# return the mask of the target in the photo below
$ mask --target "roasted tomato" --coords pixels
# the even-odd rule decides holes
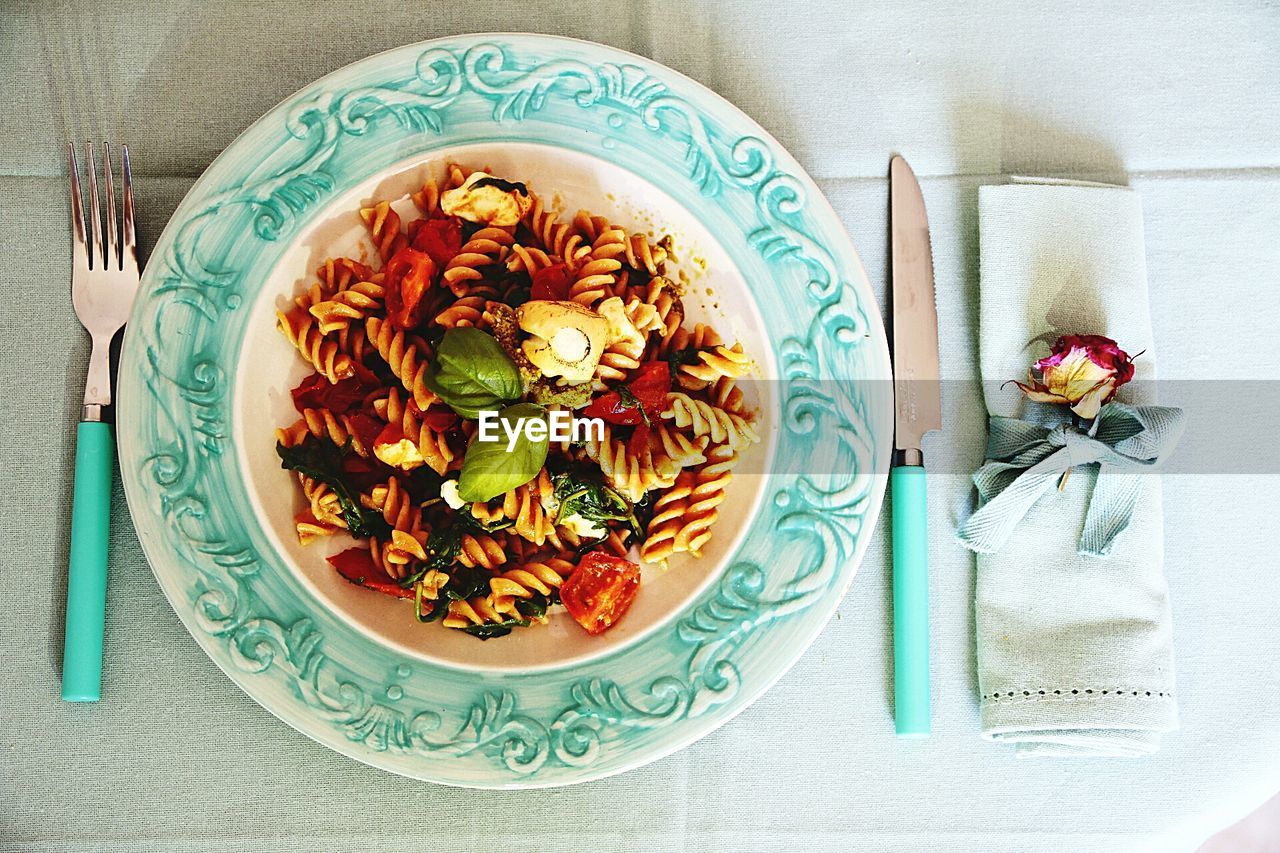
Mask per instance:
[[[670,370],[666,362],[646,362],[638,368],[636,378],[626,385],[627,395],[618,391],[608,392],[595,398],[581,413],[586,417],[597,417],[616,425],[635,425],[659,417],[665,405],[671,384]]]
[[[565,301],[569,299],[569,295],[571,282],[569,273],[565,264],[559,263],[539,270],[531,276],[531,300]]]
[[[579,565],[561,586],[561,599],[566,609],[576,622],[592,635],[600,634],[612,627],[626,612],[634,601],[640,582],[640,571],[637,565],[628,561],[596,550],[584,556]]]
[[[411,247],[405,247],[398,250],[388,261],[384,269],[384,285],[387,311],[390,322],[399,329],[410,329],[416,327],[422,318],[420,308],[424,296],[432,284],[437,265],[428,254]]]
[[[343,578],[354,584],[379,592],[399,598],[413,598],[414,594],[413,590],[403,588],[384,571],[376,566],[368,549],[359,547],[346,550],[327,559]]]
[[[354,362],[354,376],[332,383],[320,373],[312,374],[291,391],[295,406],[299,413],[308,408],[318,408],[327,409],[337,415],[346,414],[360,405],[368,395],[383,386],[375,375],[361,363]]]
[[[410,223],[409,231],[412,248],[427,254],[438,267],[442,268],[457,255],[462,245],[462,229],[459,221],[451,217],[435,216],[431,218]]]

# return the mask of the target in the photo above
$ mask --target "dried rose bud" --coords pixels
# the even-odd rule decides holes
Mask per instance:
[[[1055,342],[1050,355],[1036,362],[1029,374],[1029,384],[1014,382],[1029,398],[1038,402],[1069,405],[1075,414],[1084,419],[1094,419],[1101,408],[1114,397],[1118,388],[1131,380],[1134,374],[1133,359],[1110,338],[1093,335],[1064,335]]]

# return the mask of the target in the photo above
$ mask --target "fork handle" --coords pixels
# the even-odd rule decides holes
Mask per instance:
[[[94,702],[100,699],[106,591],[109,520],[114,462],[114,441],[111,426],[105,422],[83,421],[78,425],[63,662],[62,699],[71,702]]]

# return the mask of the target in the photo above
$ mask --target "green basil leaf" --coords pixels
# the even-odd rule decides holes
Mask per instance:
[[[458,497],[465,502],[487,501],[532,480],[544,466],[549,446],[549,427],[546,408],[530,403],[520,403],[503,409],[500,414],[496,440],[483,441],[478,437],[467,450],[458,481]],[[528,420],[538,420],[543,424],[539,440],[531,439],[524,428]],[[513,447],[509,450],[509,430],[516,430],[516,439]]]
[[[480,411],[494,409],[521,397],[523,390],[519,369],[492,336],[474,328],[465,327],[446,330],[438,348],[436,356],[424,378],[428,387],[463,418],[476,419]]]
[[[475,181],[471,186],[472,189],[480,188],[488,186],[493,186],[504,192],[510,192],[514,191],[526,197],[530,194],[525,184],[521,182],[515,182],[496,177],[490,176]]]

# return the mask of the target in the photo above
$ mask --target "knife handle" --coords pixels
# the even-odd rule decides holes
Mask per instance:
[[[63,663],[62,700],[72,702],[97,702],[100,697],[104,628],[110,507],[114,461],[114,443],[111,426],[105,422],[83,421],[78,426],[77,437]]]
[[[927,504],[926,473],[923,465],[900,465],[891,469],[893,585],[895,721],[897,735],[901,737],[927,737],[930,733],[930,691]]]

